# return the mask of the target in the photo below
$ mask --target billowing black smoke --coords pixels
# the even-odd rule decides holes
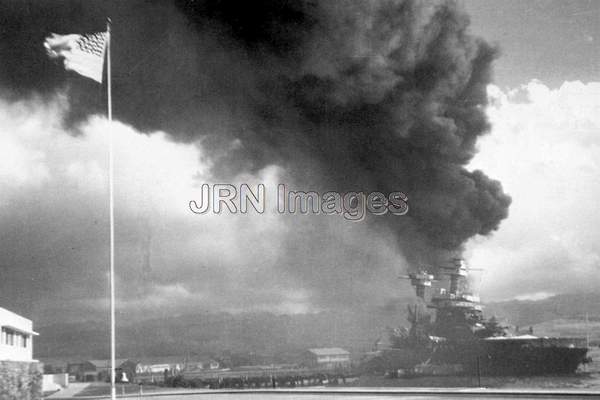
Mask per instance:
[[[73,101],[69,122],[75,125],[83,117],[103,110],[102,92],[94,83],[65,74],[60,67],[45,58],[41,44],[48,32],[65,33],[102,30],[107,14],[113,19],[114,116],[144,130],[165,130],[177,141],[198,142],[211,153],[215,173],[223,178],[274,164],[282,166],[298,189],[313,190],[404,192],[409,196],[409,215],[371,218],[373,225],[382,223],[411,263],[436,263],[461,248],[469,237],[491,233],[507,215],[510,200],[498,183],[479,171],[469,172],[465,167],[476,152],[476,140],[489,129],[484,110],[495,49],[468,33],[469,20],[454,2],[259,0],[245,2],[220,0],[176,0],[174,4],[156,1],[106,2],[78,1],[51,3],[1,1],[3,13],[0,82],[5,92],[19,98],[35,93],[51,93],[66,86]]]
[[[258,168],[272,162],[286,165],[298,180],[334,190],[392,191],[405,190],[410,198],[409,218],[388,218],[407,256],[416,261],[438,251],[458,249],[471,236],[491,233],[507,215],[510,198],[503,193],[499,183],[488,178],[481,171],[469,172],[464,168],[474,154],[476,139],[490,128],[485,118],[486,91],[495,50],[467,32],[469,20],[451,1],[431,6],[416,2],[351,1],[333,2],[253,2],[241,7],[231,2],[183,2],[178,5],[201,32],[216,24],[243,49],[250,61],[256,94],[250,101],[251,124],[233,135],[241,140],[240,150],[227,152],[225,165]]]

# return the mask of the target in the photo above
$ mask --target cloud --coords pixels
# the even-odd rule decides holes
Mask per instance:
[[[9,105],[5,102],[0,102],[0,107],[5,111],[0,116],[0,126],[5,127],[12,125],[12,134],[7,134],[0,136],[0,184],[3,189],[0,195],[0,202],[8,201],[10,192],[20,187],[40,185],[49,178],[49,172],[46,164],[45,155],[36,145],[37,139],[35,132],[43,128],[52,130],[56,122],[52,119],[54,112],[48,108],[38,110],[43,116],[38,120],[29,120],[31,110],[41,105],[35,100],[31,102],[20,102]]]
[[[127,255],[137,244],[131,237],[131,231],[152,226],[139,221],[151,220],[153,213],[164,213],[172,223],[183,216],[194,178],[202,172],[198,147],[171,142],[160,131],[151,136],[142,134],[121,123],[108,124],[104,119],[94,116],[80,126],[81,134],[76,135],[65,130],[62,124],[63,116],[69,110],[65,96],[59,95],[48,102],[37,98],[15,102],[0,101],[1,180],[0,215],[2,226],[2,269],[6,278],[1,286],[4,304],[27,309],[46,306],[50,303],[75,301],[103,296],[106,289],[105,276],[107,255],[107,168],[108,130],[112,129],[115,140],[117,218],[117,233],[125,248],[120,250]]]
[[[2,268],[6,278],[0,284],[0,300],[4,306],[20,311],[42,324],[55,319],[104,318],[107,306],[108,228],[108,131],[114,134],[117,296],[119,312],[129,315],[159,310],[164,313],[204,310],[238,311],[265,310],[284,313],[316,311],[324,308],[383,305],[398,294],[393,277],[406,267],[390,234],[385,228],[373,229],[370,224],[349,222],[340,217],[278,215],[268,208],[266,214],[228,215],[194,215],[188,208],[189,200],[199,198],[201,183],[215,183],[209,171],[211,157],[199,143],[178,143],[163,132],[141,132],[121,122],[108,123],[105,118],[92,115],[72,132],[61,124],[70,104],[64,95],[47,100],[0,101],[0,139],[4,144],[0,175],[3,179],[0,206]],[[276,166],[268,166],[253,174],[241,172],[231,183],[265,184],[269,190],[276,187],[285,171]]]
[[[596,289],[600,281],[597,272],[600,267],[600,218],[597,201],[600,191],[600,83],[566,82],[557,89],[551,89],[538,81],[532,81],[517,89],[505,92],[494,86],[488,88],[490,103],[487,112],[493,128],[491,134],[480,141],[480,151],[471,163],[471,168],[481,168],[500,179],[513,200],[509,217],[491,239],[474,239],[468,245],[471,264],[486,270],[482,278],[481,291],[484,297],[498,299],[529,295],[541,292],[561,293]]]
[[[102,307],[106,292],[106,133],[112,129],[116,140],[117,287],[122,305],[137,308],[156,303],[171,309],[204,307],[223,310],[275,309],[310,310],[386,305],[399,295],[395,274],[424,264],[437,265],[461,250],[467,238],[493,233],[507,214],[510,201],[497,180],[465,168],[474,154],[477,140],[490,130],[484,110],[496,49],[470,33],[468,18],[456,3],[403,1],[377,2],[351,1],[342,5],[325,2],[257,2],[241,7],[238,2],[205,0],[164,2],[106,2],[12,7],[6,19],[21,29],[9,29],[0,53],[8,61],[0,73],[0,86],[6,99],[2,110],[11,160],[3,179],[13,182],[3,201],[5,261],[15,288],[25,288],[26,296],[5,296],[25,308],[77,301]],[[295,190],[407,192],[410,210],[406,216],[369,217],[365,223],[351,223],[335,216],[240,215],[193,215],[186,207],[201,185],[218,179],[238,183],[246,181],[275,185],[279,180]],[[104,111],[102,91],[91,81],[69,74],[45,57],[41,44],[47,33],[93,32],[102,29],[106,14],[114,21],[112,33],[114,125],[94,115]]]
[[[235,1],[179,0],[168,2],[89,2],[77,0],[72,4],[11,7],[6,19],[22,29],[9,30],[0,54],[8,62],[0,74],[0,85],[17,99],[32,93],[47,96],[66,89],[71,103],[64,119],[72,125],[104,110],[103,97],[93,82],[70,75],[45,57],[39,44],[48,33],[92,32],[102,29],[106,14],[113,20],[111,53],[115,118],[145,132],[163,131],[176,141],[192,143],[200,140],[215,174],[226,181],[245,172],[255,175],[274,164],[284,169],[287,180],[324,191],[406,191],[412,208],[405,218],[388,218],[382,221],[411,265],[438,265],[460,251],[468,237],[491,234],[505,217],[510,203],[499,182],[480,171],[468,171],[464,168],[474,154],[476,141],[490,130],[484,112],[496,49],[470,32],[468,17],[457,3],[445,1],[421,2],[410,0],[335,3],[323,1],[256,1],[244,6]]]

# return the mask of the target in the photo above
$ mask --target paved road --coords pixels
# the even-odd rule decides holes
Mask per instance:
[[[90,383],[80,383],[77,382],[73,383],[69,383],[68,387],[57,392],[45,398],[49,399],[70,398],[73,397],[90,385]]]
[[[337,394],[273,394],[269,395],[261,394],[214,394],[195,394],[186,396],[176,395],[171,395],[158,397],[154,397],[155,399],[168,400],[185,399],[183,400],[207,400],[211,399],[220,400],[235,400],[239,399],[244,400],[339,400],[343,399],[362,400],[389,400],[393,399],[412,400],[441,400],[445,399],[468,400],[484,399],[487,398],[499,400],[532,399],[566,399],[566,397],[560,396],[552,396],[516,397],[508,395],[496,395],[492,396],[472,395],[453,395],[443,394],[445,395],[423,394],[418,395],[412,394],[373,394],[369,395]],[[568,397],[568,399],[589,399],[594,397],[589,396],[587,397]],[[129,399],[140,399],[134,396]]]
[[[217,390],[212,391],[208,390],[200,391],[149,393],[142,398],[150,400],[174,400],[178,399],[191,400],[206,400],[210,399],[223,400],[233,400],[237,399],[248,400],[329,400],[351,399],[356,400],[381,400],[392,399],[421,400],[462,399],[469,400],[490,398],[499,400],[506,399],[581,399],[600,398],[600,392],[568,391],[549,392],[545,391],[519,391],[479,389],[423,389],[419,388],[383,389],[351,388],[353,389],[321,390],[245,390],[239,391]],[[137,394],[127,396],[119,396],[120,399],[141,399]],[[107,395],[93,399],[108,399]]]

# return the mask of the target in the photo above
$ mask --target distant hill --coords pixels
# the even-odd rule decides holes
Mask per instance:
[[[405,305],[413,301],[406,299],[391,307],[367,311],[331,311],[311,314],[277,315],[269,313],[230,314],[226,313],[203,313],[167,316],[162,318],[136,319],[124,316],[119,318],[117,327],[118,337],[117,350],[118,356],[130,358],[175,355],[216,355],[228,353],[258,358],[239,361],[242,362],[262,361],[259,356],[267,357],[269,361],[285,360],[290,355],[311,347],[343,347],[355,352],[370,350],[378,339],[385,342],[387,338],[386,327],[407,326]],[[600,294],[594,293],[579,294],[564,294],[537,301],[520,301],[516,300],[486,304],[485,311],[487,317],[495,315],[508,324],[526,329],[533,325],[534,334],[552,336],[585,336],[588,331],[592,331],[591,338],[600,341]],[[49,358],[107,358],[109,353],[109,329],[107,319],[74,323],[56,324],[35,327],[40,333],[35,342],[35,356],[42,359]],[[587,312],[589,324],[584,323]]]
[[[487,304],[484,312],[488,316],[495,315],[512,325],[523,327],[540,324],[544,322],[556,320],[585,320],[587,312],[589,322],[600,321],[600,293],[577,293],[575,294],[562,294],[535,301],[530,301],[514,300]]]
[[[373,310],[369,312],[333,311],[312,314],[278,315],[267,313],[226,314],[190,314],[157,319],[130,321],[126,319],[118,320],[117,329],[117,353],[119,357],[143,357],[177,355],[217,355],[226,352],[236,354],[252,354],[270,357],[274,360],[285,359],[287,354],[301,351],[311,347],[343,347],[353,351],[369,351],[377,339],[387,336],[386,327],[394,327],[406,324],[405,308]],[[106,358],[109,353],[109,328],[107,322],[88,321],[80,323],[53,324],[36,328],[40,334],[35,343],[35,356],[40,359],[53,358]]]
[[[592,345],[600,345],[600,321],[591,321],[567,319],[557,319],[555,320],[542,322],[533,326],[534,334],[541,336],[547,336],[551,337],[555,336],[562,337],[587,337]]]
[[[534,335],[554,337],[588,337],[592,345],[600,345],[600,293],[578,293],[576,294],[563,294],[536,301],[521,301],[515,300],[488,304],[485,311],[488,316],[495,315],[509,325],[516,326],[523,330],[533,327]]]

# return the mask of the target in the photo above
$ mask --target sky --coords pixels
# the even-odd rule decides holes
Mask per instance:
[[[495,64],[495,84],[504,89],[514,88],[536,79],[553,88],[559,87],[566,81],[581,81],[585,83],[598,80],[600,69],[600,49],[598,43],[600,32],[598,21],[600,14],[600,5],[594,0],[563,1],[557,0],[542,1],[538,0],[521,1],[509,0],[498,2],[487,0],[461,0],[471,18],[471,29],[479,35],[500,46],[501,55]]]
[[[530,298],[595,289],[598,285],[600,223],[595,200],[599,177],[600,79],[598,4],[592,1],[530,2],[458,1],[470,15],[470,22],[452,6],[439,16],[426,7],[398,6],[394,19],[384,19],[369,2],[346,9],[299,10],[292,6],[269,13],[257,6],[267,23],[253,24],[231,9],[220,9],[207,0],[200,11],[187,2],[165,3],[149,2],[138,12],[147,19],[139,22],[132,7],[94,2],[47,9],[32,3],[2,2],[5,35],[0,41],[0,56],[8,60],[0,71],[0,269],[0,305],[45,323],[88,318],[107,310],[107,130],[115,136],[117,309],[122,313],[224,311],[312,312],[332,308],[380,307],[410,297],[412,288],[395,277],[424,264],[462,253],[469,265],[485,270],[475,273],[474,284],[484,300]],[[188,209],[189,200],[198,199],[201,183],[278,184],[305,190],[405,190],[412,201],[408,216],[350,222],[338,217],[278,215],[269,211],[261,215],[195,215]],[[103,115],[103,91],[94,83],[68,72],[45,58],[40,46],[45,35],[101,29],[106,12],[114,13],[115,121],[110,125]],[[422,81],[434,81],[433,88],[408,79],[419,74],[414,59],[428,67]],[[334,17],[348,12],[352,30]],[[467,104],[464,109],[451,106],[459,99]],[[402,84],[407,96],[393,96]],[[490,46],[473,38],[480,35]]]
[[[483,299],[503,300],[517,297],[523,299],[539,299],[553,294],[583,291],[595,291],[598,283],[594,277],[600,265],[597,224],[598,220],[596,201],[599,175],[598,143],[600,100],[600,22],[600,4],[593,1],[509,1],[496,3],[485,1],[466,1],[465,5],[471,16],[473,30],[501,47],[501,56],[496,62],[494,83],[487,89],[491,100],[487,111],[492,125],[492,131],[478,143],[480,151],[471,165],[482,169],[501,181],[512,199],[509,216],[490,239],[475,238],[469,246],[470,262],[486,271],[475,278]]]

